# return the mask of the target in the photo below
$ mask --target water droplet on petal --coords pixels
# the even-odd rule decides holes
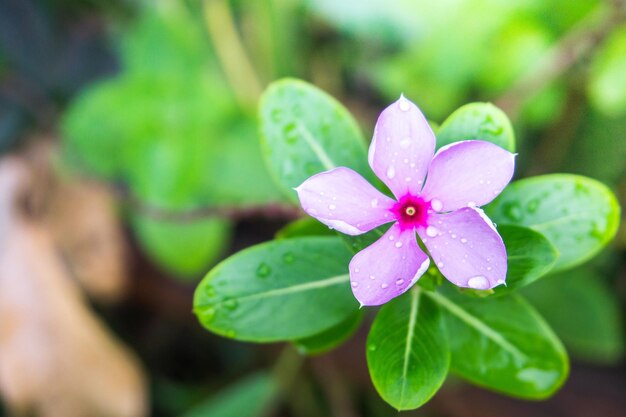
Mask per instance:
[[[437,199],[433,199],[431,202],[431,206],[433,210],[438,212],[442,210],[443,206],[442,202],[441,201]]]
[[[404,158],[403,161],[405,164],[409,163],[409,159],[408,158]]]
[[[395,168],[393,166],[389,166],[387,170],[386,174],[389,179],[393,179],[395,176]]]
[[[410,147],[411,143],[411,139],[408,137],[404,139],[400,142],[400,144],[401,148],[406,149]]]
[[[438,262],[437,264],[438,268],[443,268],[444,266],[443,262]]]
[[[354,288],[358,287],[358,282],[354,281],[352,281],[351,284],[352,287]]]
[[[372,199],[370,203],[372,208],[377,208],[378,206],[378,200],[379,199],[376,198]]]
[[[476,289],[486,289],[489,287],[489,283],[486,277],[482,276],[474,276],[476,277],[471,277],[468,281],[467,285],[471,288]]]
[[[399,100],[398,104],[401,111],[405,111],[405,112],[410,110],[410,104],[407,99],[402,96]]]
[[[369,277],[371,280],[375,280],[375,276],[374,275],[370,275]]]
[[[461,241],[463,244],[467,243],[467,239],[466,238],[462,238]]]
[[[392,241],[396,238],[392,235],[389,235],[389,240]]]
[[[332,204],[331,204],[327,207],[331,210],[335,210],[336,209],[336,205]]]
[[[395,243],[395,247],[397,248],[401,248],[403,244],[401,244],[403,243],[399,241]]]
[[[427,236],[431,237],[435,237],[438,236],[439,230],[436,228],[432,226],[428,226],[426,230],[426,232]]]
[[[453,233],[452,235],[451,233],[451,237],[454,239],[456,239],[457,235]]]
[[[384,289],[388,288],[388,284],[384,283],[382,283],[381,286],[382,289]]]
[[[396,285],[400,286],[401,285],[404,283],[404,279],[399,279],[395,281]]]
[[[486,271],[491,271],[493,268],[490,266],[489,265],[486,269],[488,270]]]

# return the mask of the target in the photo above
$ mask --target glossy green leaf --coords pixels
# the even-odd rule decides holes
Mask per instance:
[[[358,329],[362,321],[364,314],[364,310],[360,309],[340,323],[321,333],[310,337],[294,341],[294,344],[300,353],[308,355],[318,355],[329,351],[337,347],[353,336]]]
[[[303,217],[305,218],[298,219],[286,225],[276,233],[276,239],[283,239],[306,236],[335,236],[336,232],[330,229],[312,217]]]
[[[444,295],[440,293],[425,292],[445,313],[451,352],[451,369],[460,376],[478,385],[517,397],[532,399],[546,398],[556,391],[563,383],[568,373],[569,367],[567,355],[561,343],[549,327],[532,307],[519,296],[511,295],[500,297],[478,298],[467,297],[451,289]]]
[[[592,179],[580,176],[567,174],[551,174],[517,181],[508,186],[500,196],[485,209],[492,220],[499,224],[514,224],[532,228],[547,237],[559,252],[560,256],[555,265],[555,270],[570,268],[584,262],[596,254],[614,237],[618,226],[620,209],[614,194],[604,185]]]
[[[551,276],[523,290],[523,293],[542,315],[562,340],[572,355],[577,358],[596,363],[615,363],[624,356],[624,329],[621,310],[618,299],[612,289],[606,284],[606,280],[596,272],[585,268],[579,268],[575,270]]]
[[[442,147],[458,141],[471,140],[481,140],[491,142],[511,152],[515,152],[515,138],[512,126],[510,121],[504,112],[497,107],[490,103],[482,103],[478,102],[465,105],[461,107],[451,114],[443,123],[437,131],[437,146]]]
[[[340,237],[341,237],[348,246],[352,252],[356,254],[358,252],[369,246],[382,237],[387,230],[391,227],[391,224],[386,224],[372,230],[366,233],[360,235],[352,236],[338,233]]]
[[[212,332],[235,339],[258,342],[267,342],[299,339],[314,335],[340,323],[356,311],[359,306],[350,289],[348,269],[351,254],[338,237],[304,237],[274,241],[255,246],[235,254],[210,271],[195,291],[194,310],[201,323]]]
[[[231,227],[230,222],[222,219],[208,219],[186,222],[174,222],[154,219],[143,216],[134,216],[132,223],[136,235],[141,243],[142,249],[162,268],[178,277],[183,278],[199,279],[202,271],[206,271],[230,243]]]
[[[259,417],[264,415],[272,401],[278,392],[278,387],[273,377],[267,373],[260,373],[246,377],[203,403],[198,405],[189,411],[183,414],[183,417]]]
[[[503,225],[497,228],[507,248],[508,269],[506,280],[506,286],[499,286],[495,288],[495,292],[499,294],[506,293],[523,287],[542,277],[550,271],[558,259],[558,252],[546,237],[540,233],[528,228],[510,225]]]
[[[292,189],[314,174],[340,166],[347,166],[364,175],[372,175],[367,163],[365,142],[357,124],[348,111],[332,97],[310,84],[294,79],[285,79],[271,84],[263,95],[260,105],[260,125],[263,150],[267,165],[277,181],[292,199],[296,201],[296,195]]]
[[[450,357],[443,321],[438,307],[424,295],[426,291],[416,288],[384,305],[375,319],[367,340],[367,362],[373,384],[383,399],[398,410],[415,409],[429,400],[442,385],[448,372]]]

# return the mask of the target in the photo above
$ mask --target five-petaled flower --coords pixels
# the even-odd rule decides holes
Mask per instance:
[[[358,235],[390,222],[395,222],[380,239],[354,256],[348,266],[353,294],[362,305],[380,305],[405,292],[420,278],[430,265],[429,256],[418,246],[416,232],[441,273],[456,286],[485,290],[505,283],[507,268],[507,253],[503,242],[494,225],[479,207],[492,201],[510,181],[513,175],[515,155],[491,143],[478,140],[462,141],[443,147],[435,154],[435,137],[426,119],[416,105],[402,97],[383,111],[377,122],[369,151],[369,165],[395,196],[395,200],[379,192],[361,176],[349,168],[340,167],[314,175],[296,189],[304,211],[328,226],[348,235]]]

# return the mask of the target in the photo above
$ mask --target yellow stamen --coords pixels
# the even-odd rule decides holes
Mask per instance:
[[[416,209],[414,207],[410,206],[405,209],[405,213],[409,216],[413,216],[416,212]]]

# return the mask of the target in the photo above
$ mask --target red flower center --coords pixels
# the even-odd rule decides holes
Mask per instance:
[[[395,204],[391,210],[395,218],[398,222],[402,230],[418,228],[419,227],[427,227],[428,214],[430,207],[430,202],[426,202],[420,197],[408,194],[404,196]]]

